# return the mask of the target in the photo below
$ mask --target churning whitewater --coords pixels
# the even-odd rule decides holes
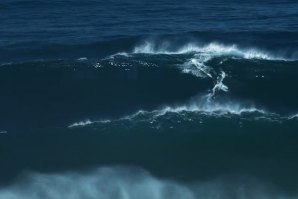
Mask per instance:
[[[84,173],[75,173],[71,172],[63,174],[48,175],[42,174],[31,174],[26,176],[21,183],[10,186],[5,189],[0,190],[0,199],[37,199],[41,198],[48,199],[56,199],[60,198],[69,199],[81,198],[88,199],[98,199],[96,198],[112,199],[116,198],[121,199],[152,199],[162,199],[166,198],[179,199],[193,199],[197,198],[210,199],[220,198],[221,199],[227,199],[231,198],[244,199],[248,198],[253,199],[293,199],[296,197],[287,196],[282,193],[274,192],[274,186],[269,183],[265,183],[253,178],[244,180],[244,176],[233,177],[232,179],[220,178],[213,181],[184,184],[169,180],[155,178],[147,171],[137,168],[110,167],[112,168],[105,167]]]

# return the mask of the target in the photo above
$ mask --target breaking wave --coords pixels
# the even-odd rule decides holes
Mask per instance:
[[[258,117],[260,114],[265,115],[271,115],[269,113],[252,105],[253,104],[247,105],[241,104],[231,100],[222,102],[216,100],[216,96],[217,92],[228,92],[228,88],[223,82],[226,73],[222,71],[221,75],[218,78],[216,83],[209,93],[202,96],[193,97],[186,105],[170,106],[166,106],[156,110],[150,111],[139,110],[139,111],[131,115],[126,116],[122,118],[114,120],[114,121],[129,120],[135,120],[137,121],[140,116],[144,119],[142,116],[145,116],[149,122],[153,119],[161,118],[169,113],[180,114],[184,112],[189,113],[196,113],[200,115],[221,116],[240,115],[244,113],[257,113]],[[70,128],[77,127],[81,127],[91,125],[95,123],[105,123],[114,122],[111,120],[102,120],[96,121],[86,120],[84,121],[77,122],[67,126]]]
[[[0,199],[56,199],[60,198],[67,199],[73,199],[77,198],[92,199],[98,198],[105,199],[161,199],[165,199],[169,198],[174,199],[193,199],[197,198],[212,199],[282,199],[293,199],[297,196],[290,196],[276,190],[274,186],[269,183],[265,183],[251,177],[244,176],[228,178],[224,177],[213,180],[200,182],[196,182],[184,184],[171,180],[156,178],[146,171],[138,168],[110,167],[105,167],[90,172],[80,173],[48,174],[40,174],[34,173],[29,174],[20,181],[10,186],[0,189]]]
[[[216,103],[208,101],[208,96],[204,96],[200,98],[203,101],[195,102],[191,102],[187,105],[177,106],[167,106],[160,109],[155,110],[151,111],[140,110],[133,114],[125,116],[121,118],[112,120],[97,120],[93,121],[88,119],[80,122],[76,122],[68,126],[69,128],[78,127],[82,127],[92,125],[98,123],[102,123],[100,124],[122,121],[134,121],[132,122],[145,121],[150,122],[153,120],[157,120],[162,119],[169,114],[179,115],[182,114],[194,114],[203,120],[205,116],[216,117],[223,117],[240,116],[244,114],[252,114],[256,116],[251,117],[257,119],[261,116],[267,117],[276,116],[275,114],[269,113],[261,109],[256,108],[252,105],[245,106],[236,102]]]
[[[208,77],[212,78],[214,74],[214,69],[206,64],[206,63],[215,58],[223,58],[221,62],[222,64],[227,58],[238,59],[244,59],[251,60],[255,59],[259,60],[282,61],[291,61],[290,59],[286,59],[282,57],[272,55],[264,51],[253,48],[241,48],[234,44],[230,45],[226,45],[214,42],[208,43],[210,44],[201,45],[194,43],[190,43],[183,45],[179,47],[173,47],[170,42],[165,42],[157,43],[153,41],[147,41],[142,44],[135,47],[132,54],[130,53],[121,53],[116,55],[128,56],[136,54],[159,55],[190,55],[191,57],[182,64],[180,66],[181,70],[186,73],[201,77]]]
[[[143,44],[135,47],[133,53],[152,54],[177,54],[198,53],[203,54],[210,57],[223,56],[234,56],[239,58],[252,59],[278,60],[288,60],[281,57],[275,57],[269,54],[260,50],[252,48],[244,49],[239,48],[236,44],[226,45],[214,42],[206,45],[199,45],[194,43],[190,43],[178,48],[174,50],[171,50],[173,47],[168,43],[155,44],[154,42],[148,42],[148,41]]]

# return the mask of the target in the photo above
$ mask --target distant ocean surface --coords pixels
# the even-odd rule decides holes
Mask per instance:
[[[0,199],[181,199],[298,199],[298,0],[263,0],[259,1],[213,0],[155,0],[149,1],[117,0],[0,0]]]

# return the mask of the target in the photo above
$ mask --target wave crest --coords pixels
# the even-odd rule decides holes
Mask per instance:
[[[244,113],[270,114],[265,111],[261,109],[259,109],[252,105],[245,105],[232,100],[217,100],[217,93],[222,91],[223,92],[228,92],[228,87],[223,82],[226,76],[225,72],[223,70],[218,78],[217,76],[217,81],[214,86],[209,93],[200,96],[194,97],[185,105],[171,106],[166,106],[156,110],[150,111],[139,110],[139,111],[135,113],[116,120],[116,121],[127,120],[137,120],[141,118],[139,117],[145,116],[145,120],[150,121],[166,115],[169,113],[180,114],[184,112],[196,113],[200,115],[219,116],[240,115]],[[103,123],[112,122],[111,120],[107,120],[93,121],[87,120],[85,121],[77,122],[68,126],[69,128],[76,127],[81,127],[91,125],[95,123]]]
[[[192,56],[180,66],[182,72],[187,73],[194,75],[198,77],[207,77],[211,78],[215,75],[212,67],[208,66],[208,62],[214,58],[222,57],[225,58],[245,59],[272,60],[279,61],[284,60],[282,61],[288,60],[281,57],[276,57],[268,53],[258,49],[254,48],[241,48],[234,44],[230,45],[226,45],[214,42],[204,45],[199,45],[195,43],[189,43],[182,46],[178,48],[173,48],[169,43],[165,43],[157,44],[154,42],[147,41],[141,45],[135,47],[132,54],[147,54],[156,55],[160,54],[173,55],[184,55],[188,54]]]
[[[236,44],[226,45],[214,42],[206,45],[200,45],[193,43],[189,43],[177,49],[171,49],[171,45],[167,43],[157,44],[153,42],[146,41],[141,45],[135,47],[132,53],[139,54],[139,53],[146,54],[186,54],[190,53],[193,54],[202,53],[213,57],[216,56],[233,56],[241,58],[250,59],[254,59],[277,60],[286,60],[280,57],[275,57],[270,54],[254,48],[244,49],[239,48]]]
[[[125,116],[115,120],[105,120],[91,121],[89,120],[85,121],[77,122],[68,126],[69,128],[89,126],[95,124],[103,124],[115,122],[126,121],[139,122],[139,121],[151,123],[154,120],[161,120],[167,117],[168,114],[175,114],[171,116],[179,116],[184,117],[184,113],[196,114],[199,118],[203,119],[207,116],[214,117],[223,117],[240,116],[244,114],[254,114],[253,118],[258,119],[262,115],[271,115],[267,112],[265,110],[259,109],[252,105],[245,105],[234,101],[218,102],[212,99],[212,95],[208,94],[206,95],[194,98],[186,105],[172,106],[166,106],[152,111],[140,110],[133,114]]]

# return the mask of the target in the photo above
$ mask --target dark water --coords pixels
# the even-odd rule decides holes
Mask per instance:
[[[116,198],[145,199],[177,198],[230,199],[293,199],[298,197],[298,4],[295,0],[247,1],[194,0],[180,1],[159,0],[151,1],[113,0],[105,1],[55,0],[51,1],[35,0],[1,0],[0,5],[0,199],[38,198],[53,199],[63,198],[70,199]]]

